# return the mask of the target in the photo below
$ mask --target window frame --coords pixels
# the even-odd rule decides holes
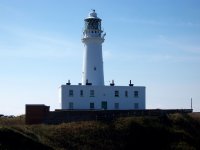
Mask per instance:
[[[116,90],[114,92],[114,97],[119,97],[119,92],[120,91]]]
[[[128,97],[128,92],[129,91],[125,90],[125,97]]]
[[[68,95],[69,93],[69,97],[73,97],[74,95],[74,91],[71,89],[70,88]]]
[[[134,97],[137,98],[139,97],[139,91],[134,91]]]
[[[95,105],[94,102],[90,102],[90,109],[95,109]],[[94,107],[91,107],[92,106]]]
[[[83,92],[84,94],[83,90],[80,90],[80,97],[84,97],[84,95]]]
[[[134,103],[134,109],[137,109],[135,110],[139,109],[139,103]]]
[[[95,97],[95,91],[94,90],[90,90],[90,97]]]
[[[69,102],[69,109],[74,109],[74,103],[73,102]]]
[[[119,110],[119,103],[115,102],[117,103],[114,103],[114,108],[115,110]]]

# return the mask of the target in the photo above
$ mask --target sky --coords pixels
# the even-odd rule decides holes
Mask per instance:
[[[76,85],[81,82],[81,77],[84,45],[81,41],[84,24],[84,20],[92,8],[96,10],[98,17],[102,19],[102,26],[106,36],[103,45],[104,73],[105,85],[108,85],[111,80],[115,80],[115,85],[128,85],[130,79],[137,86],[146,86],[146,109],[186,109],[190,108],[190,101],[192,97],[194,111],[200,111],[200,4],[200,0],[108,0],[34,0],[30,1],[24,0],[0,0],[0,114],[9,115],[20,115],[25,113],[25,104],[44,104],[50,106],[51,110],[60,109],[59,96],[59,87],[70,79],[71,83]]]

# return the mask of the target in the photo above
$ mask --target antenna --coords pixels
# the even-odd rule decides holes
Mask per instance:
[[[191,111],[193,108],[192,97],[191,100]]]

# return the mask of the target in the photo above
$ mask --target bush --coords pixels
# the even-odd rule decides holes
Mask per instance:
[[[102,122],[88,121],[65,123],[58,125],[24,125],[22,119],[17,118],[1,120],[0,137],[0,149],[4,148],[9,149],[15,148],[24,149],[28,145],[32,148],[42,147],[45,149],[87,149],[96,149],[94,150],[103,149],[150,149],[200,149],[200,122],[189,115],[173,114],[173,115],[153,117],[146,117],[142,116],[138,117],[129,117],[119,118],[115,121],[107,122]],[[13,142],[14,147],[8,147],[8,143]],[[21,147],[17,144],[25,145]],[[6,124],[9,127],[5,127]]]

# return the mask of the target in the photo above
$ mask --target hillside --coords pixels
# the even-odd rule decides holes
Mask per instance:
[[[96,121],[66,123],[58,125],[25,125],[23,116],[12,118],[0,118],[0,149],[56,149],[60,150],[69,149],[97,149],[95,150],[102,149],[173,149],[200,149],[200,113],[192,113],[188,115],[177,114],[173,114],[168,116],[154,117],[132,117],[120,118],[115,121],[111,122],[94,122]]]

